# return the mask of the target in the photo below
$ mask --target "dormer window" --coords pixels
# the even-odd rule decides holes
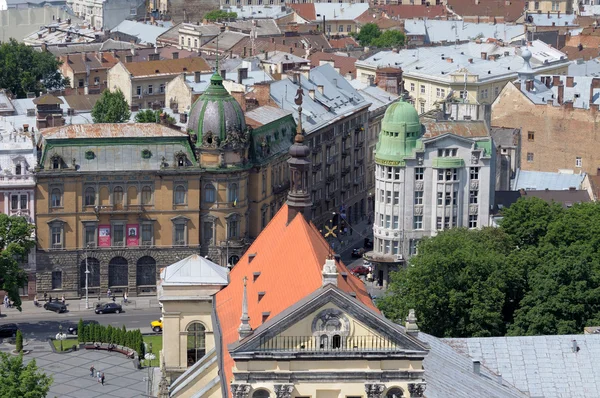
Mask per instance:
[[[175,154],[175,158],[177,167],[186,167],[188,164],[187,157],[183,152],[179,152]]]
[[[62,158],[58,155],[53,155],[51,159],[52,165],[52,169],[56,169],[55,170],[63,168],[62,167]]]
[[[22,168],[20,164],[17,164],[15,168],[15,175],[21,175],[22,173]]]

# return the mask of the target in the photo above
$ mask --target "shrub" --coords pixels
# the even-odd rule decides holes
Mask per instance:
[[[23,338],[22,334],[20,330],[18,330],[16,334],[16,351],[18,352],[22,352],[23,350]]]
[[[84,328],[85,328],[82,318],[81,320],[81,317],[78,323],[77,334],[78,332],[78,342],[81,343],[85,342],[85,332]]]

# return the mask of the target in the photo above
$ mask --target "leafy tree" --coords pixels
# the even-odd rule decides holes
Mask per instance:
[[[18,263],[27,261],[27,253],[34,247],[35,243],[32,237],[34,228],[24,217],[16,216],[8,216],[5,214],[0,214],[0,290],[6,291],[10,299],[18,310],[21,311],[21,300],[19,294],[19,288],[23,287],[28,280],[27,274]]]
[[[500,223],[501,227],[507,234],[511,236],[513,243],[519,247],[532,246],[537,246],[538,242],[546,233],[549,224],[558,216],[563,212],[562,207],[557,203],[550,204],[538,198],[526,198],[522,197],[509,207],[504,209],[502,213],[503,218]]]
[[[0,398],[12,398],[16,397],[33,398],[45,398],[53,382],[53,378],[48,376],[38,370],[35,360],[31,360],[28,364],[24,365],[22,355],[16,356],[9,355],[0,352]]]
[[[386,48],[399,46],[403,46],[405,41],[405,37],[403,33],[399,31],[395,30],[387,30],[371,41],[371,46],[382,48]]]
[[[237,17],[237,13],[235,12],[229,12],[222,10],[217,9],[209,12],[204,15],[204,19],[208,20],[209,21],[214,21],[228,19],[236,19]]]
[[[387,295],[380,301],[379,306],[387,317],[400,321],[408,314],[409,309],[415,308],[421,329],[436,336],[443,337],[484,336],[496,336],[505,334],[505,321],[504,310],[509,300],[515,294],[511,290],[520,285],[521,274],[506,260],[510,250],[510,239],[501,229],[487,228],[480,231],[457,228],[441,232],[436,237],[423,239],[419,245],[419,254],[411,259],[410,265],[407,269],[394,273]]]
[[[61,64],[50,52],[40,52],[36,51],[31,47],[12,39],[8,41],[0,44],[0,87],[10,90],[14,94],[21,98],[26,96],[27,92],[36,92],[61,89],[70,82],[57,71]]]
[[[105,90],[94,106],[91,113],[92,117],[94,123],[124,123],[129,121],[131,114],[128,104],[122,92],[118,88],[116,91],[112,92]]]
[[[155,111],[150,109],[146,109],[148,110],[143,110],[138,112],[135,116],[135,121],[138,123],[160,123],[162,114],[162,111],[158,110]],[[166,118],[166,122],[171,125],[176,124],[176,120],[172,116],[164,115]]]
[[[381,31],[378,25],[374,23],[367,23],[361,27],[360,32],[355,35],[356,38],[362,46],[370,46],[373,40],[381,36]]]
[[[21,331],[19,329],[16,334],[16,348],[15,346],[16,351],[20,353],[21,352],[23,351],[23,336]]]
[[[79,322],[78,323],[77,332],[78,338],[78,342],[81,343],[85,342],[85,327],[82,319],[80,318]]]

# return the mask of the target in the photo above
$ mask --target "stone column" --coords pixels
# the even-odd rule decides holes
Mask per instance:
[[[367,394],[367,398],[381,398],[381,396],[385,389],[385,385],[383,384],[365,384],[365,390]]]
[[[251,387],[249,384],[232,384],[230,385],[232,396],[232,398],[248,398]]]
[[[426,383],[410,383],[409,385],[408,383],[408,388],[410,395],[411,398],[416,397],[423,397],[426,387]]]
[[[276,394],[276,398],[291,398],[291,395],[294,389],[294,385],[290,384],[283,384],[279,385],[274,385],[275,392]]]

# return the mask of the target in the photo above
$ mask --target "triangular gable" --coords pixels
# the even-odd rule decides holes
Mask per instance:
[[[265,343],[289,329],[299,322],[305,320],[314,313],[325,307],[335,311],[335,307],[363,325],[375,335],[380,337],[379,341],[384,342],[384,345],[398,347],[399,350],[413,353],[418,352],[426,355],[428,345],[405,333],[398,326],[339,289],[335,286],[330,284],[316,291],[286,310],[266,322],[256,329],[252,335],[239,342],[233,343],[228,347],[231,355],[235,358],[236,353],[260,351]]]
[[[462,136],[449,132],[430,138],[423,139],[423,144],[428,144],[444,140],[450,138],[457,141],[464,143],[470,146],[478,139],[475,138],[484,139],[490,139],[490,137],[475,137],[471,138]]]

